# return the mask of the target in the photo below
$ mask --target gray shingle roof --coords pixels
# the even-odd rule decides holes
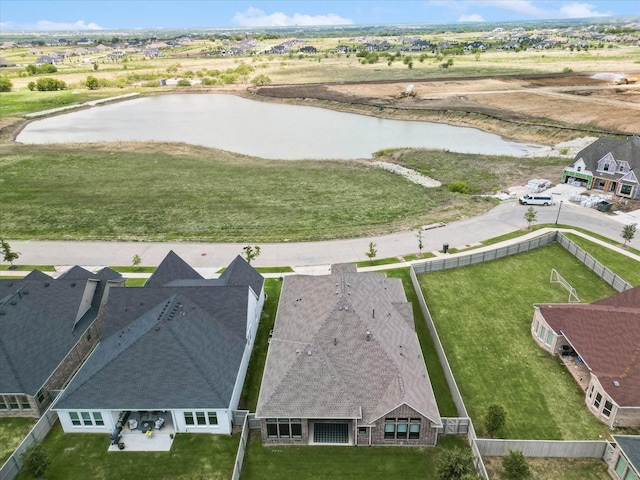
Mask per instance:
[[[640,436],[622,435],[613,435],[613,438],[637,472],[640,472]]]
[[[85,288],[93,274],[85,270],[84,279],[79,275],[72,279],[64,278],[54,279],[38,271],[34,271],[21,280],[0,279],[0,393],[20,393],[35,395],[95,319],[97,314],[97,308],[90,308],[74,326],[77,317],[80,312]]]
[[[173,280],[198,279],[204,278],[198,273],[174,252],[170,251],[147,281],[145,282],[145,286],[155,287],[165,285]]]
[[[189,285],[146,286],[142,288],[118,288],[111,290],[105,313],[102,341],[55,403],[55,408],[64,409],[93,408],[104,409],[157,410],[184,408],[213,408],[228,407],[245,349],[248,312],[248,285],[226,286],[202,279],[185,280]],[[188,276],[193,274],[187,269],[183,269],[174,258],[169,260]]]
[[[618,161],[624,161],[628,163],[631,169],[637,172],[640,167],[640,137],[635,135],[625,140],[620,140],[610,137],[602,137],[580,151],[575,157],[576,161],[582,158],[588,170],[595,172],[597,168],[597,162],[601,159],[608,153],[612,153],[613,157]],[[620,175],[613,173],[610,178],[619,178]],[[598,176],[604,176],[603,172],[599,172]]]
[[[437,424],[441,421],[413,323],[413,316],[400,280],[387,278],[383,273],[356,273],[354,265],[334,265],[330,276],[285,276],[272,338],[270,344],[256,413],[258,417],[361,418],[364,423],[371,423],[402,404],[407,404]]]

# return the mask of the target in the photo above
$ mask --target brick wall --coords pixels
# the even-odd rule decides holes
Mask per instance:
[[[375,426],[372,430],[372,445],[409,445],[432,446],[436,445],[437,439],[437,430],[433,425],[429,419],[421,415],[412,408],[406,405],[402,405],[379,419],[375,422]],[[421,418],[420,429],[420,435],[418,439],[384,439],[385,418]]]

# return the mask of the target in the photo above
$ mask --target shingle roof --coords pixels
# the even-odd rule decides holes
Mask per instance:
[[[38,271],[34,271],[21,280],[0,279],[0,393],[20,393],[35,395],[77,342],[96,317],[97,309],[91,308],[76,322],[78,314],[82,312],[83,298],[87,283],[93,274],[85,270],[85,277],[54,279]]]
[[[169,285],[138,288],[118,288],[111,290],[105,312],[102,341],[55,403],[56,409],[94,408],[104,409],[157,410],[180,408],[216,408],[229,406],[246,345],[248,310],[248,285],[229,286],[199,278],[186,281],[186,285],[179,285],[181,280],[175,280]],[[173,253],[169,262],[162,262],[166,267],[171,264],[179,266],[172,272],[183,271],[189,277],[193,273],[179,265],[183,261]]]
[[[632,407],[640,407],[640,286],[592,304],[543,305],[539,307],[544,319],[555,332],[564,335],[600,382],[605,390],[619,406]]]
[[[361,418],[363,423],[371,423],[396,407],[406,403],[438,425],[441,421],[413,324],[412,309],[408,308],[401,280],[388,278],[382,273],[357,273],[354,265],[334,265],[330,276],[285,276],[272,338],[270,344],[256,413],[258,417]]]
[[[183,260],[174,252],[170,251],[147,281],[145,282],[145,286],[155,287],[165,285],[173,280],[196,279],[202,279],[203,277]]]
[[[640,436],[622,435],[613,435],[612,437],[626,457],[635,468],[636,472],[640,472]]]
[[[602,137],[580,151],[575,157],[575,161],[582,158],[585,163],[587,170],[595,172],[597,168],[598,161],[604,157],[607,153],[611,153],[616,161],[623,161],[627,162],[632,170],[640,169],[640,137],[635,135],[625,140],[621,140],[611,137]],[[613,174],[610,178],[619,178],[620,175]],[[599,172],[598,176],[607,175],[603,172]]]
[[[262,290],[264,282],[264,277],[257,272],[245,259],[238,255],[224,271],[220,276],[218,280],[229,286],[242,285],[249,285],[258,296]]]

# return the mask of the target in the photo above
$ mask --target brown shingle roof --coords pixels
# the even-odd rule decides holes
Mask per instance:
[[[555,332],[564,335],[600,382],[608,394],[619,406],[632,407],[640,407],[640,286],[622,293],[614,295],[593,304],[569,305],[553,305],[539,306],[544,319]]]
[[[272,338],[270,344],[257,409],[257,417],[348,418],[362,418],[361,422],[370,423],[402,404],[408,404],[438,425],[441,421],[418,340],[413,327],[413,316],[400,280],[387,278],[383,273],[357,273],[354,266],[337,265],[332,267],[332,274],[323,276],[285,276]]]

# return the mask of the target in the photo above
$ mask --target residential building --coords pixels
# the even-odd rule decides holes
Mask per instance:
[[[103,333],[100,343],[52,407],[57,412],[64,432],[87,432],[112,433],[112,440],[117,440],[120,431],[136,434],[144,433],[145,422],[163,422],[177,432],[230,434],[232,430],[232,415],[237,408],[265,296],[263,277],[238,255],[218,279],[205,279],[171,251],[143,287],[120,289],[111,296],[105,309]],[[125,423],[129,417],[136,425]]]
[[[63,389],[93,349],[100,338],[101,322],[101,306],[106,302],[111,286],[124,287],[124,280],[118,273],[106,268],[95,274],[79,267],[75,267],[56,279],[36,269],[22,279],[0,279],[0,417],[39,417],[47,408],[57,393]]]
[[[640,479],[640,436],[622,435],[612,435],[617,447],[614,454],[608,462],[609,466],[609,474],[615,480],[636,480]]]
[[[588,189],[593,189],[632,199],[640,198],[640,137],[636,135],[622,140],[611,137],[602,137],[578,153],[570,166],[564,168],[562,176],[562,183],[570,183],[583,186]]]
[[[576,368],[584,367],[585,402],[590,412],[597,418],[611,427],[640,427],[640,286],[590,304],[535,304],[531,330],[532,336],[538,345],[553,355],[570,354],[577,356]]]
[[[277,315],[270,342],[255,418],[261,420],[262,444],[436,445],[438,429],[442,424],[415,329],[412,306],[406,298],[401,281],[377,272],[357,273],[356,265],[340,264],[331,266],[331,274],[320,276],[297,275],[284,277]]]

